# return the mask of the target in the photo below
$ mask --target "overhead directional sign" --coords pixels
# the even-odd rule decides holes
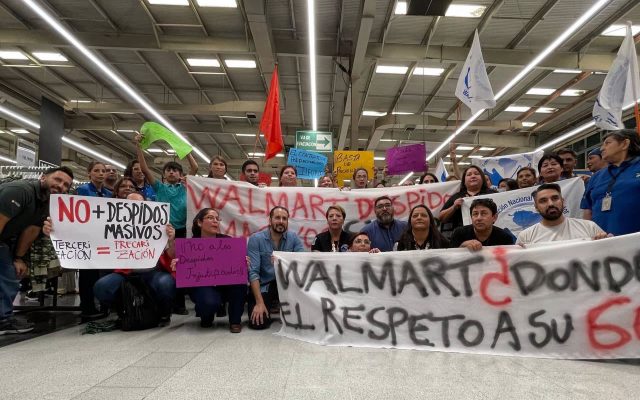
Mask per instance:
[[[333,152],[333,137],[331,132],[307,131],[296,131],[296,148],[304,150],[319,152]]]

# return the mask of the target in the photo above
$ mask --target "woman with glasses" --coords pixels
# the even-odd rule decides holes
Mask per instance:
[[[367,233],[361,232],[353,235],[348,245],[349,252],[361,252],[376,253],[380,253],[380,250],[377,248],[371,248],[371,241]]]
[[[195,304],[196,316],[200,317],[201,321],[200,325],[204,328],[212,327],[214,319],[218,310],[225,301],[228,302],[228,309],[230,329],[231,333],[240,333],[242,329],[241,322],[241,317],[243,312],[247,288],[247,284],[238,284],[236,285],[225,285],[201,287],[195,287],[191,289],[190,297]],[[229,238],[229,236],[220,233],[220,217],[218,211],[212,208],[204,208],[194,217],[192,228],[192,238]],[[180,269],[179,260],[173,260],[177,265]]]
[[[416,205],[410,212],[407,228],[393,248],[397,251],[434,249],[449,248],[449,242],[438,230],[435,223],[434,218],[429,208],[424,205]]]
[[[343,252],[348,250],[349,234],[343,230],[343,226],[346,215],[345,211],[341,206],[333,205],[326,210],[326,217],[328,225],[328,230],[317,235],[314,239],[312,246],[312,251],[323,252]]]

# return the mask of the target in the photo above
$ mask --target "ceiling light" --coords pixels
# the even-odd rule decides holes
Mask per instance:
[[[197,0],[198,5],[201,7],[210,7],[231,8],[237,8],[237,5],[236,0]]]
[[[187,73],[194,75],[225,75],[225,72],[221,72],[201,71],[190,71]]]
[[[384,157],[374,157],[374,160],[377,161],[383,161],[387,159]]]
[[[381,139],[378,141],[383,142],[395,142],[399,140],[397,139]]]
[[[278,180],[278,177],[272,176],[271,179],[274,180]]]
[[[210,161],[207,155],[194,145],[183,135],[174,126],[169,120],[162,115],[137,91],[124,81],[111,67],[106,64],[91,50],[90,50],[83,44],[68,30],[60,24],[60,22],[34,0],[23,0],[29,7],[62,36],[84,55],[86,59],[90,61],[96,66],[114,83],[130,96],[136,102],[145,109],[160,123],[193,148],[193,150],[201,159],[207,163]]]
[[[261,157],[265,156],[265,153],[257,152],[252,152],[248,153],[248,156],[251,157]]]
[[[155,148],[148,148],[147,151],[151,153],[164,153],[164,150],[163,149]]]
[[[469,162],[459,162],[456,164],[461,165],[471,165],[471,163]]]
[[[368,110],[370,111],[363,111],[363,116],[383,116],[387,114],[386,112],[382,112],[372,111]]]
[[[316,58],[315,13],[314,0],[307,0],[307,18],[308,32],[309,54],[309,63],[310,73],[309,71],[310,80],[311,100],[312,128],[315,132],[317,129],[317,93],[316,70]]]
[[[105,155],[85,146],[63,135],[62,141],[70,145],[70,147],[74,147],[80,151],[86,154],[91,155],[108,163],[116,166],[124,170],[126,167],[125,165],[114,160],[106,156]]]
[[[407,112],[406,112],[395,111],[391,113],[394,115],[413,115],[413,113]]]
[[[527,94],[532,95],[539,95],[546,96],[550,95],[558,89],[544,88],[533,88],[529,90],[528,89]],[[560,96],[569,97],[577,97],[583,95],[587,90],[569,89],[562,92]]]
[[[224,61],[227,67],[232,68],[251,68],[255,69],[256,68],[256,64],[255,60],[234,60],[228,59]]]
[[[195,67],[220,67],[220,62],[216,59],[209,59],[191,58],[187,58],[187,62],[190,66]]]
[[[444,71],[444,69],[442,68],[422,67],[420,67],[414,69],[413,75],[434,76],[440,76]]]
[[[52,52],[34,52],[32,53],[38,60],[43,61],[49,61],[64,62],[68,61],[66,57],[60,53]]]
[[[351,180],[349,179],[344,179],[343,182],[349,182],[350,184]]]
[[[167,149],[166,151],[165,149],[165,153],[169,154],[167,155],[172,155],[176,154],[176,151],[172,149]]]
[[[0,51],[0,58],[7,60],[26,60],[28,59],[22,52],[18,51]]]
[[[475,18],[481,17],[485,10],[486,6],[477,5],[453,4],[448,7],[445,16],[450,17]]]
[[[468,158],[476,159],[480,159],[484,157],[480,155],[469,155]]]
[[[455,157],[456,158],[460,158],[464,156],[460,154],[456,154]],[[451,158],[451,155],[449,154],[445,156]]]
[[[579,74],[583,72],[581,70],[567,69],[556,69],[552,72],[556,73],[569,74]]]
[[[472,150],[475,148],[471,146],[457,146],[457,148],[455,149],[462,151],[468,150]]]
[[[66,103],[89,103],[93,102],[91,100],[87,100],[73,99],[74,100],[70,100]]]
[[[532,127],[536,125],[538,123],[533,122],[529,122],[526,121],[522,122],[523,127]]]
[[[394,12],[397,15],[406,15],[407,13],[407,2],[405,1],[398,1],[396,4],[396,6]]]
[[[492,151],[496,149],[495,147],[482,147],[478,150],[483,151]]]
[[[408,67],[404,66],[392,66],[378,65],[376,68],[376,73],[387,74],[406,74]]]
[[[536,113],[540,113],[547,114],[556,112],[559,109],[547,107],[538,107],[535,111]]]
[[[565,90],[561,95],[561,96],[568,97],[577,97],[581,96],[587,92],[586,90],[574,89],[567,89],[569,90]]]
[[[280,154],[276,154],[276,158],[284,158],[285,156],[284,154],[278,153]]]
[[[220,118],[238,119],[245,119],[248,117],[244,116],[237,116],[225,115],[221,115]]]
[[[18,163],[15,161],[17,160],[13,160],[7,157],[1,156],[0,157],[0,161],[8,162],[14,164]]]
[[[131,129],[130,129],[117,129],[117,132],[124,133],[133,133],[138,131]]]
[[[513,106],[508,106],[505,110],[505,112],[525,112],[529,110],[530,108],[531,107],[521,106],[515,106],[511,105]]]
[[[358,138],[359,141],[367,141],[370,139],[366,138]]]
[[[28,134],[29,132],[28,130],[24,129],[10,129],[11,132],[18,134]]]
[[[626,34],[626,29],[627,25],[621,24],[613,24],[606,29],[600,34],[603,36],[624,37]],[[632,31],[632,35],[634,36],[640,32],[640,25],[632,25],[631,29]]]
[[[171,5],[184,6],[188,6],[189,4],[188,0],[146,0],[152,5]]]
[[[243,133],[236,133],[235,135],[238,137],[255,137],[256,135],[257,134]]]

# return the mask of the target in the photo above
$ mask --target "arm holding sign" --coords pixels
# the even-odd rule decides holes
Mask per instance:
[[[198,166],[197,162],[193,156],[192,153],[189,153],[186,158],[189,164],[189,175],[196,175],[196,174],[198,170]]]
[[[141,147],[142,135],[138,134],[134,137],[134,142],[136,146],[137,157],[142,171],[146,179],[153,188],[155,186],[156,180],[148,166],[145,159],[143,151]]]

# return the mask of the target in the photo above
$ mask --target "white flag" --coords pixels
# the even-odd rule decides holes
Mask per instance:
[[[474,40],[460,75],[455,92],[456,96],[469,107],[471,108],[472,115],[483,109],[495,107],[496,103],[492,88],[488,78],[482,54],[477,29],[474,35]]]
[[[445,182],[447,177],[448,177],[448,173],[444,165],[442,158],[440,158],[437,164],[437,167],[435,173],[436,176],[440,182]]]
[[[627,25],[625,38],[609,71],[605,79],[594,106],[592,113],[596,126],[608,130],[616,130],[623,129],[622,112],[623,107],[633,102],[640,97],[638,90],[640,86],[639,77],[638,62],[635,50],[635,43],[632,36],[631,27]]]

